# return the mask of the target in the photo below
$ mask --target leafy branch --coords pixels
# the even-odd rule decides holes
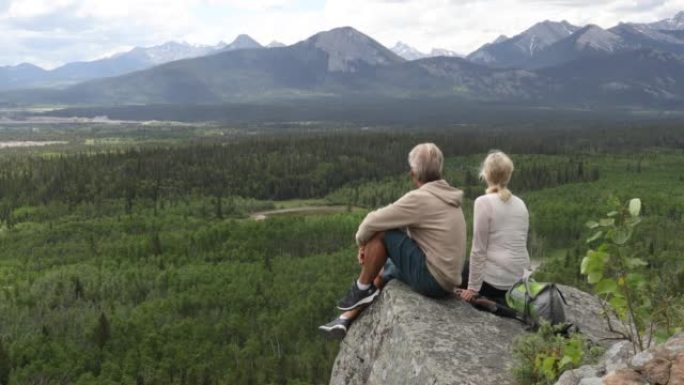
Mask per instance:
[[[630,241],[637,226],[641,221],[641,201],[636,197],[599,220],[587,222],[586,226],[595,232],[587,239],[587,243],[594,246],[588,250],[581,263],[581,274],[586,275],[588,283],[593,285],[594,292],[601,300],[609,321],[611,315],[620,320],[624,330],[623,334],[632,342],[635,351],[641,351],[649,347],[651,338],[645,345],[643,335],[651,333],[654,327],[652,313],[653,307],[650,299],[647,295],[647,278],[638,270],[648,265],[646,261],[638,257],[630,246]]]

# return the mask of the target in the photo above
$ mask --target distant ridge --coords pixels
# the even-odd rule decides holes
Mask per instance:
[[[494,42],[486,44],[466,57],[476,63],[502,68],[513,67],[527,68],[530,61],[547,47],[571,35],[580,28],[565,21],[555,22],[547,20],[536,24],[525,31],[511,38],[499,37]]]
[[[39,67],[29,63],[24,63],[14,66],[4,66],[0,67],[0,90],[25,87],[30,80],[39,81],[43,81],[48,76],[49,72]]]
[[[24,64],[13,67],[0,67],[0,90],[19,88],[46,87],[64,86],[87,80],[116,76],[153,67],[157,65],[179,60],[209,55],[215,53],[240,49],[261,48],[260,44],[247,35],[239,35],[231,44],[221,43],[215,46],[193,45],[187,43],[170,41],[160,45],[149,47],[136,47],[128,51],[113,55],[109,57],[92,61],[75,62],[66,64],[50,71],[44,70],[29,64]]]
[[[535,69],[549,67],[560,65],[587,57],[605,55],[609,55],[620,51],[626,47],[621,37],[611,32],[594,25],[589,25],[578,30],[566,38],[556,42],[543,50],[532,60],[526,63],[525,67]]]
[[[511,68],[538,69],[563,64],[573,60],[577,60],[587,55],[602,55],[644,49],[653,49],[680,54],[684,54],[684,11],[671,18],[652,23],[621,23],[607,30],[595,25],[589,25],[579,28],[564,21],[558,22],[546,21],[536,24],[527,30],[511,38],[501,36],[491,43],[486,44],[469,55],[468,59],[477,63],[498,68]]]

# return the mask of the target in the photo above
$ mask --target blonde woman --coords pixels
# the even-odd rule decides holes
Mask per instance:
[[[510,287],[523,277],[525,271],[529,266],[529,256],[527,248],[527,237],[529,225],[529,215],[525,203],[507,188],[514,169],[513,161],[501,151],[491,151],[482,164],[480,176],[487,184],[486,194],[477,198],[474,204],[473,235],[468,272],[464,272],[464,283],[467,276],[467,284],[462,286],[465,290],[460,291],[461,298],[469,302],[480,296],[483,296],[505,305],[505,294]]]

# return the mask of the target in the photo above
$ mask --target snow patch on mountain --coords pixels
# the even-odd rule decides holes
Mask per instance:
[[[398,55],[407,60],[415,60],[427,57],[428,55],[422,52],[417,49],[406,44],[400,41],[398,41],[391,49],[391,51]]]
[[[605,30],[595,25],[590,25],[579,31],[575,41],[576,48],[580,50],[589,49],[611,53],[616,51],[623,46],[620,36]]]

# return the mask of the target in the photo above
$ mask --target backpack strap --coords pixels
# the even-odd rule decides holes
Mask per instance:
[[[531,312],[530,308],[531,298],[528,292],[525,293],[525,298],[523,315],[523,319],[527,324],[531,324],[531,318],[532,320]]]
[[[568,304],[565,297],[560,289],[554,284],[553,283],[553,288],[557,291],[564,304],[565,305],[567,306]]]
[[[530,307],[531,300],[529,282],[529,276],[525,276],[522,280],[525,286],[525,299],[523,311],[523,319],[525,323],[529,325],[533,324],[533,322],[530,322],[532,319]]]

